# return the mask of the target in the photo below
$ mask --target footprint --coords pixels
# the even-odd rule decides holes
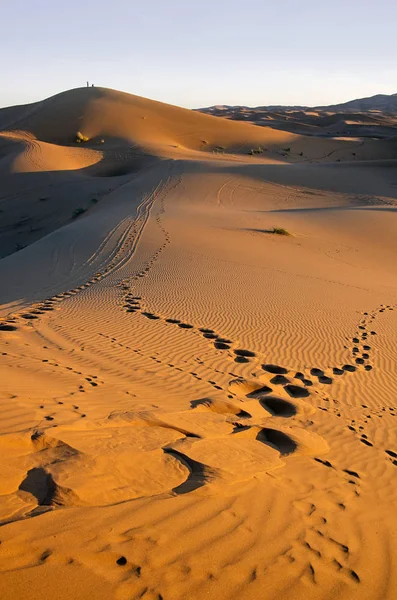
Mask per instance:
[[[288,373],[288,371],[286,368],[273,364],[262,364],[262,369],[270,373],[277,375],[284,375]]]
[[[219,350],[226,350],[230,349],[230,346],[228,344],[221,342],[217,341],[214,343],[214,347]]]
[[[290,380],[286,377],[283,375],[275,375],[269,382],[275,385],[284,385],[290,383]]]
[[[257,440],[269,445],[279,451],[281,456],[286,456],[293,453],[297,449],[297,445],[295,441],[286,434],[280,431],[274,429],[268,428],[264,428],[260,430],[256,437]]]
[[[349,364],[344,364],[342,368],[344,371],[353,372],[354,372],[358,369],[354,366]]]
[[[258,398],[264,395],[268,394],[273,391],[272,388],[266,385],[260,385],[259,387],[250,392],[246,394],[248,398]]]
[[[357,472],[347,469],[344,469],[344,472],[348,474],[353,477],[360,479],[360,477]]]
[[[333,468],[332,464],[329,461],[320,459],[320,458],[315,457],[314,459],[315,461],[320,463],[329,468]]]
[[[249,358],[254,357],[256,356],[255,352],[243,349],[236,349],[238,350],[234,350],[235,355],[239,357]]]
[[[312,368],[310,372],[310,374],[317,377],[321,377],[324,376],[324,371],[318,368]]]
[[[304,398],[309,396],[310,395],[309,391],[305,388],[297,385],[291,384],[287,384],[284,388],[287,392],[288,394],[294,398]]]
[[[189,493],[205,485],[216,473],[214,470],[202,463],[194,460],[177,450],[170,448],[163,448],[164,453],[171,455],[182,463],[188,470],[189,474],[186,480],[172,490],[175,494],[180,495]]]
[[[393,451],[389,450],[385,450],[385,453],[389,455],[389,456],[393,458],[397,458],[397,453]]]
[[[274,416],[277,416],[287,418],[291,417],[297,414],[296,407],[291,403],[283,399],[277,397],[271,396],[267,396],[265,397],[259,397],[259,402],[263,408],[264,408]]]
[[[365,438],[363,437],[361,437],[360,440],[362,443],[370,447],[373,447],[373,444]]]

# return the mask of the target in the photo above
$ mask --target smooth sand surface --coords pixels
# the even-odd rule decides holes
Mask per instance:
[[[397,174],[397,149],[392,140],[321,139],[209,116],[103,88],[71,90],[40,103],[0,110],[0,282],[0,598],[23,598],[147,600],[298,600],[302,599],[391,600],[397,597],[397,400]],[[77,130],[90,139],[77,145]],[[273,234],[273,228],[284,228],[290,235]],[[260,147],[264,152],[250,156],[250,149]]]

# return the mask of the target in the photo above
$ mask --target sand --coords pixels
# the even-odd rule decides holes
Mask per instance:
[[[342,137],[368,139],[384,139],[397,137],[397,94],[388,96],[384,95],[349,102],[339,105],[309,108],[305,107],[271,106],[265,107],[225,106],[215,106],[198,109],[201,113],[248,123],[252,123],[258,126],[263,126],[303,135],[329,138],[336,137],[341,141]],[[352,154],[350,160],[354,160],[355,154]],[[393,145],[396,140],[392,140]]]
[[[0,594],[2,598],[193,600],[393,599],[397,593],[397,517],[397,416],[396,143],[389,139],[325,139],[214,117],[101,88],[81,88],[34,104],[0,110],[0,257],[0,451]],[[76,144],[78,130],[89,140]],[[274,228],[285,229],[290,235],[274,234]]]

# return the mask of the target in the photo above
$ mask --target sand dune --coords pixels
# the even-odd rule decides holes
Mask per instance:
[[[318,107],[286,106],[261,106],[257,107],[237,106],[225,106],[221,105],[198,109],[202,113],[261,126],[270,126],[277,129],[299,134],[324,137],[334,136],[340,139],[345,136],[352,138],[353,136],[372,139],[397,138],[397,94],[391,95],[379,95],[350,101],[342,104]]]
[[[101,88],[86,88],[65,92],[37,104],[0,110],[1,243],[0,334],[0,463],[3,476],[0,485],[0,591],[2,598],[36,598],[199,599],[393,599],[396,594],[397,523],[392,508],[396,503],[397,452],[396,405],[397,290],[395,276],[397,241],[396,148],[392,140],[320,139],[222,119]],[[76,143],[77,131],[89,139]]]

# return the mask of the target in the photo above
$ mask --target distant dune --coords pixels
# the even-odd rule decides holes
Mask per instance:
[[[352,100],[347,102],[329,106],[317,107],[326,110],[337,112],[342,112],[346,111],[359,112],[378,111],[393,114],[397,114],[397,93],[389,95],[380,94],[370,97]]]
[[[395,600],[397,589],[397,522],[393,509],[397,504],[396,352],[397,344],[397,145],[394,117],[382,112],[362,112],[362,105],[340,109],[214,107],[207,115],[104,88],[79,88],[30,105],[0,109],[0,525],[0,595],[2,599],[147,600]]]
[[[344,137],[361,137],[377,139],[382,138],[397,137],[397,94],[389,95],[381,95],[354,100],[342,104],[316,107],[290,106],[263,106],[252,108],[244,106],[227,106],[219,105],[197,110],[203,113],[239,121],[251,122],[257,125],[266,126],[270,125],[274,128],[298,134],[327,137],[331,136]]]

